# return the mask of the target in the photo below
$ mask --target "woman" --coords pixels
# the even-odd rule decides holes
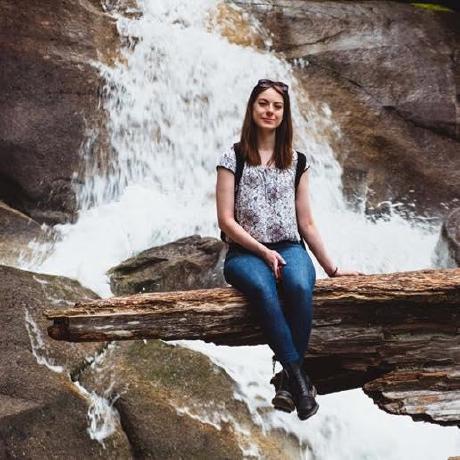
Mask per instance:
[[[281,362],[283,370],[273,382],[277,391],[273,403],[275,408],[290,412],[295,406],[299,419],[304,420],[316,413],[319,404],[315,401],[316,391],[303,368],[303,358],[307,349],[312,321],[312,295],[316,278],[315,270],[308,253],[301,242],[301,237],[305,240],[318,261],[329,276],[355,275],[359,272],[341,270],[327,254],[313,219],[309,201],[307,164],[299,172],[296,179],[297,163],[302,156],[292,149],[293,134],[288,86],[284,83],[263,79],[252,90],[247,106],[240,142],[218,159],[216,194],[218,222],[229,246],[224,265],[224,274],[226,281],[244,294],[256,310],[261,323],[263,333],[277,360]],[[244,158],[244,169],[239,174],[237,158]]]

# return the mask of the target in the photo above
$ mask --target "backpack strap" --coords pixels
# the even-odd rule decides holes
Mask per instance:
[[[240,148],[240,144],[236,142],[233,146],[235,153],[236,161],[235,182],[235,198],[236,200],[236,195],[242,175],[244,167],[245,160]]]
[[[300,152],[297,152],[298,159],[297,163],[295,179],[295,191],[297,191],[301,176],[305,169],[306,165],[306,155]]]
[[[295,180],[295,192],[297,192],[297,189],[302,175],[305,170],[306,166],[306,158],[305,154],[302,153],[297,151],[298,160],[297,161]],[[304,241],[300,232],[300,228],[298,228],[298,231],[300,236],[300,240],[302,247],[306,250],[305,242]]]

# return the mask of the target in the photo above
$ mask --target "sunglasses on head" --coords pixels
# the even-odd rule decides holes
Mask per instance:
[[[280,88],[282,92],[287,93],[288,91],[288,85],[284,83],[279,81],[277,82],[267,79],[262,79],[260,80],[259,80],[256,86],[259,86],[265,88],[269,88],[275,86]]]

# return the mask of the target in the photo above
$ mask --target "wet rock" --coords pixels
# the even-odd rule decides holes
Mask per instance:
[[[449,214],[443,223],[439,239],[435,251],[435,264],[440,267],[449,268],[460,267],[460,208],[457,208]]]
[[[216,366],[203,354],[177,346],[168,345],[160,341],[138,341],[134,342],[119,342],[99,371],[99,382],[94,381],[94,373],[86,376],[84,372],[81,378],[86,386],[107,387],[109,382],[114,382],[114,392],[120,395],[114,404],[120,414],[122,425],[130,440],[135,458],[173,459],[178,458],[248,458],[247,453],[252,452],[249,458],[260,458],[280,459],[300,457],[303,447],[293,436],[273,430],[263,433],[261,427],[254,422],[245,404],[235,398],[236,384],[223,370]],[[266,412],[272,411],[267,402]]]
[[[26,260],[30,258],[32,254],[32,249],[28,246],[33,240],[38,244],[44,244],[50,237],[49,230],[43,228],[35,221],[21,212],[11,208],[4,203],[0,201],[0,260],[2,264],[9,265],[15,265],[19,259]]]
[[[273,48],[294,63],[300,87],[293,90],[298,92],[302,111],[308,120],[314,113],[319,127],[328,138],[343,169],[344,192],[351,203],[361,204],[369,215],[377,216],[395,210],[407,216],[431,215],[444,216],[460,197],[460,133],[458,92],[460,77],[460,15],[454,12],[432,11],[394,2],[316,1],[311,2],[258,0],[234,2],[255,14],[273,32]],[[324,117],[318,121],[317,113]]]
[[[110,63],[115,57],[118,44],[118,36],[114,19],[102,10],[101,3],[85,0],[74,2],[67,0],[56,2],[49,0],[33,3],[23,0],[0,0],[0,26],[2,33],[0,44],[0,85],[2,89],[0,99],[0,199],[38,221],[52,224],[69,220],[74,216],[76,207],[75,191],[72,182],[73,174],[82,171],[82,152],[85,147],[92,157],[100,156],[105,141],[102,127],[106,116],[98,105],[102,81],[94,62]]]
[[[89,344],[70,344],[51,341],[46,334],[46,325],[42,313],[45,308],[61,308],[83,298],[97,298],[95,294],[81,286],[78,282],[65,278],[28,272],[0,265],[0,325],[2,332],[0,338],[0,422],[0,457],[36,459],[51,458],[114,458],[115,452],[118,458],[130,458],[128,441],[121,429],[117,430],[104,447],[90,437],[86,430],[88,426],[87,414],[89,402],[81,395],[71,381],[69,374],[74,374],[87,363],[85,358],[94,354],[101,345]]]
[[[151,248],[140,253],[136,256],[125,261],[109,270],[111,290],[116,295],[123,295],[146,292],[172,291],[218,287],[225,286],[222,267],[225,247],[224,243],[218,239],[194,235],[160,246]]]
[[[218,4],[214,11],[214,15],[210,17],[210,26],[211,30],[217,30],[230,42],[240,46],[246,46],[267,50],[266,42],[270,37],[265,33],[265,29],[255,24],[254,18],[250,16],[242,9],[236,7],[230,3],[222,3]]]

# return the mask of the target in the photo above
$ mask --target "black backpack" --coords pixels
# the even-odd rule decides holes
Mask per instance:
[[[235,202],[236,204],[236,197],[239,185],[242,175],[245,163],[244,157],[240,149],[239,143],[235,143],[233,146],[235,153],[236,160],[235,181],[235,187],[234,192]],[[306,164],[306,157],[303,153],[296,151],[298,155],[298,159],[296,168],[295,183],[295,191],[297,191],[301,176],[305,168]],[[221,230],[221,240],[225,242],[225,233]],[[303,239],[301,236],[301,244],[305,249],[305,244]]]

